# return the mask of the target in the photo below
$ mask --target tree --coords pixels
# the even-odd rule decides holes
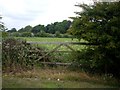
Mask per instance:
[[[0,31],[4,31],[5,30],[4,23],[0,21]],[[0,19],[2,19],[2,16],[0,14]]]
[[[0,21],[0,36],[3,36],[1,37],[3,38],[8,37],[8,33],[6,32],[7,28],[5,27],[4,23]],[[2,19],[2,16],[0,14],[0,19]],[[1,35],[1,34],[2,34],[3,35]]]
[[[74,18],[74,20],[71,28],[70,29],[73,35],[74,35],[79,39],[83,39],[91,43],[100,44],[96,47],[92,47],[92,48],[88,50],[90,50],[94,52],[91,56],[90,59],[92,59],[91,63],[90,64],[91,69],[97,72],[102,73],[111,73],[115,76],[119,77],[120,75],[120,54],[120,29],[119,31],[120,25],[120,6],[120,2],[100,2],[102,3],[97,3],[93,5],[87,6],[89,5],[84,4],[80,5],[75,5],[83,9],[83,11],[81,12],[76,12],[79,16]]]
[[[56,32],[57,31],[58,31],[63,34],[65,34],[69,28],[71,24],[71,21],[64,20],[61,22],[55,22],[51,24],[48,24],[46,27],[45,31],[48,33],[50,33],[55,34]]]
[[[54,28],[55,23],[57,23],[56,21],[53,25],[53,22],[52,24],[48,24],[46,27],[45,32],[48,33],[55,34],[55,26]]]
[[[24,32],[31,32],[32,28],[33,27],[29,25],[24,28]]]
[[[24,28],[22,28],[17,31],[19,32],[24,32]]]
[[[45,29],[44,25],[38,25],[34,27],[33,27],[31,31],[32,33],[36,34],[41,31],[45,31]]]
[[[26,26],[25,27],[18,30],[18,32],[31,32],[32,28],[32,26],[28,25]]]
[[[67,22],[67,20],[63,20],[62,22],[62,26],[64,29],[64,30],[60,32],[62,33],[66,33],[69,28],[70,28],[71,23],[72,22],[68,20]]]
[[[56,37],[60,38],[61,37],[61,33],[58,31],[56,31],[55,34]]]
[[[17,31],[16,28],[12,28],[11,30],[7,31],[8,32],[12,33]]]
[[[22,32],[21,35],[23,37],[31,37],[32,36],[31,32]]]

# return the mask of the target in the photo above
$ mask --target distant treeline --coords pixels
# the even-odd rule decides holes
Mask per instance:
[[[71,37],[71,35],[69,35],[68,36],[67,31],[71,25],[72,22],[68,20],[64,20],[61,22],[56,22],[49,24],[45,26],[46,25],[42,25],[40,24],[33,27],[29,25],[25,26],[25,27],[18,30],[15,28],[11,28],[13,29],[6,31],[8,32],[10,36],[16,36],[20,37],[18,36],[25,37],[30,37],[34,36],[39,37]]]

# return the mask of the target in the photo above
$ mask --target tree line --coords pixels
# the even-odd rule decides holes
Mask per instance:
[[[33,27],[29,25],[24,27],[25,28],[22,28],[18,30],[15,29],[17,28],[12,28],[12,29],[7,31],[10,35],[15,36],[29,37],[33,36],[42,37],[55,37],[53,36],[60,37],[68,37],[67,33],[66,35],[68,29],[69,29],[70,26],[72,22],[68,20],[64,20],[61,22],[56,22],[46,25],[48,26],[42,25],[40,24]]]

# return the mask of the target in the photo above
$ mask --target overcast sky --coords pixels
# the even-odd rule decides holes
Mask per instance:
[[[81,9],[77,7],[74,6],[75,4],[80,3],[92,3],[92,0],[0,0],[0,15],[4,16],[3,17],[2,21],[4,22],[6,27],[9,29],[14,28],[12,27],[19,29],[28,25],[34,26],[40,24],[46,25],[49,24],[53,23],[57,21],[59,22],[64,20],[68,20],[69,18],[67,17],[75,16],[75,11],[81,11]]]

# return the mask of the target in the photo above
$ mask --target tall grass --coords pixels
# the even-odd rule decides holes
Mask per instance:
[[[3,87],[18,87],[16,88],[22,87],[22,88],[26,87],[43,88],[43,87],[46,88],[51,88],[55,87],[56,88],[61,88],[59,87],[64,88],[106,88],[115,87],[119,87],[119,85],[118,83],[115,79],[111,78],[110,77],[108,82],[106,78],[105,80],[104,77],[100,77],[97,75],[92,75],[92,76],[84,72],[80,72],[70,71],[64,68],[56,68],[48,69],[50,68],[42,69],[38,68],[30,71],[29,71],[21,73],[16,73],[15,75],[11,74],[8,77],[5,73],[3,76]],[[11,83],[12,83],[15,85],[11,85]],[[8,82],[12,82],[10,83]]]

